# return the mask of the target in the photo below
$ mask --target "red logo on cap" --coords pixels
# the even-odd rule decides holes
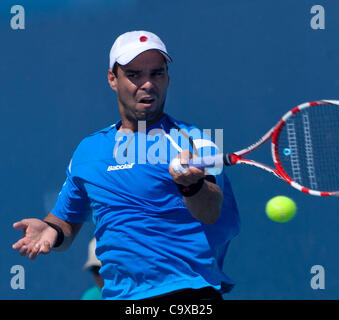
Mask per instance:
[[[145,36],[142,36],[139,38],[140,42],[145,42],[149,39]]]

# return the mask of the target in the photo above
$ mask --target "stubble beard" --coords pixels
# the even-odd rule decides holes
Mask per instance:
[[[146,121],[147,126],[152,124],[158,121],[162,116],[164,112],[164,110],[166,98],[165,98],[163,102],[160,106],[160,107],[155,110],[150,112],[144,111],[132,111],[128,108],[126,108],[122,103],[122,107],[124,111],[124,117],[131,123],[132,123],[137,126],[139,120],[140,121]]]

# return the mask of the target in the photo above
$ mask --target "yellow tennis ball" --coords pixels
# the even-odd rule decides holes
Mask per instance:
[[[282,223],[290,221],[295,215],[297,210],[297,206],[293,200],[285,196],[276,196],[268,201],[266,205],[266,213],[268,217],[272,220],[276,222]]]

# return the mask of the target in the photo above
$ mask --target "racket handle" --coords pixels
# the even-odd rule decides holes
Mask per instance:
[[[206,168],[209,168],[217,166],[218,167],[222,166],[226,163],[225,159],[225,155],[221,154],[219,154],[214,156],[198,157],[190,159],[188,165],[182,165],[179,158],[174,158],[171,162],[171,166],[175,172],[185,174],[187,171],[188,166],[192,166],[202,170]]]
[[[193,166],[199,169],[202,169],[214,167],[216,166],[219,167],[224,165],[224,155],[222,154],[217,154],[219,155],[211,156],[199,157],[193,158],[189,160],[189,166]]]

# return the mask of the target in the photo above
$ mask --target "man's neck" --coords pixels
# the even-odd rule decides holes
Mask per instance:
[[[145,120],[133,121],[126,118],[124,119],[122,119],[122,123],[118,131],[121,132],[137,132],[139,127],[138,124],[139,121],[145,121],[146,123],[146,128],[151,126],[160,120],[164,115],[164,113],[161,113],[159,116],[154,119],[149,121]],[[143,128],[145,127],[143,126],[142,126]]]

